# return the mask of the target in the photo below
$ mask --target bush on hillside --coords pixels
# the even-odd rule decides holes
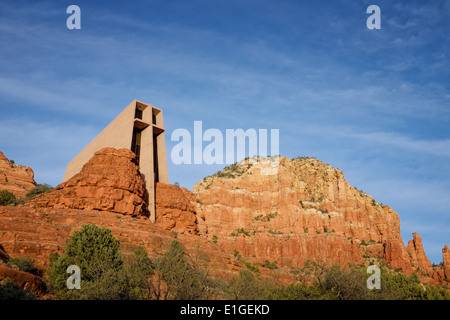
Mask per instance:
[[[0,205],[2,206],[15,205],[16,198],[13,193],[10,192],[6,190],[2,190],[1,192],[0,190]]]

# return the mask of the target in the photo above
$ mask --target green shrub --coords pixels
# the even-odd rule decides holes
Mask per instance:
[[[253,221],[257,221],[268,222],[272,219],[276,217],[278,214],[278,212],[274,212],[266,215],[259,215],[253,218]]]
[[[13,193],[10,192],[6,190],[2,190],[1,192],[0,190],[0,205],[5,206],[11,205],[15,205],[16,199],[16,198]]]
[[[122,272],[123,260],[120,251],[120,242],[114,238],[110,230],[92,225],[83,225],[81,229],[74,232],[66,246],[62,257],[55,253],[50,257],[50,265],[49,276],[51,283],[51,288],[58,297],[66,299],[123,299],[127,298],[124,286],[125,278]],[[79,267],[81,272],[81,289],[77,290],[68,290],[66,283],[69,276],[66,271],[70,265],[75,265]]]
[[[259,266],[273,270],[278,268],[277,264],[275,263],[277,262],[270,262],[269,260],[265,260],[264,263],[258,263],[255,265]]]
[[[186,258],[184,249],[177,240],[172,240],[169,251],[165,253],[162,257],[155,262],[156,268],[167,286],[163,295],[163,299],[188,300],[207,298],[207,284],[209,280],[204,273],[193,266]]]
[[[35,300],[36,298],[34,295],[26,291],[16,284],[5,279],[1,282],[0,283],[0,300]]]
[[[16,258],[10,258],[6,264],[8,266],[12,268],[18,269],[18,270],[34,274],[36,274],[37,270],[37,269],[34,265],[34,260],[31,258],[22,257],[18,257]]]
[[[239,272],[239,278],[233,277],[231,280],[226,290],[225,294],[228,299],[239,300],[260,300],[266,298],[266,294],[263,285],[258,281],[250,270],[242,269]]]
[[[38,184],[38,185],[28,192],[26,196],[28,200],[29,200],[40,194],[48,192],[52,190],[53,189],[50,185],[46,184]]]
[[[251,236],[250,232],[245,230],[244,228],[239,228],[241,229],[236,230],[236,232],[233,232],[229,235],[232,236],[239,236],[237,235],[241,234],[248,236]]]

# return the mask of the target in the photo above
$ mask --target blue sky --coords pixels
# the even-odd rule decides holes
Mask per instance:
[[[441,248],[450,242],[450,1],[237,1],[1,1],[0,6],[0,149],[9,158],[34,169],[37,182],[55,186],[61,182],[67,163],[93,139],[108,123],[135,98],[163,109],[168,153],[176,143],[169,140],[172,131],[178,128],[193,130],[193,121],[202,120],[204,128],[280,129],[280,153],[287,157],[312,156],[342,170],[352,185],[370,194],[379,202],[389,205],[400,214],[402,236],[406,244],[415,231],[421,235],[426,252],[432,262],[442,262]],[[174,165],[169,159],[169,179],[190,189],[198,181],[224,167],[219,165]],[[381,8],[381,30],[370,30],[366,28],[367,7],[373,3]],[[66,7],[76,3],[81,9],[81,30],[68,30]]]

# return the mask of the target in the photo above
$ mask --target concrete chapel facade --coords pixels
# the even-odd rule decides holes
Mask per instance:
[[[82,168],[99,149],[106,147],[112,147],[118,149],[125,148],[134,152],[149,195],[149,202],[150,220],[155,223],[155,183],[158,182],[168,183],[168,171],[162,110],[140,101],[134,100],[93,140],[68,164],[66,170],[63,180],[65,182],[76,174],[80,172]]]

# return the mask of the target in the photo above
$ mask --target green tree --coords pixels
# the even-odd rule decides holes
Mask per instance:
[[[264,288],[255,277],[251,271],[247,269],[241,269],[239,272],[239,278],[234,277],[232,278],[226,291],[226,293],[229,299],[240,300],[251,300],[266,299],[266,294]]]
[[[81,229],[73,233],[64,250],[64,254],[60,256],[56,253],[50,257],[50,264],[49,277],[51,281],[51,288],[56,293],[57,297],[68,299],[124,299],[128,298],[125,277],[122,269],[123,263],[123,259],[120,250],[120,242],[114,238],[110,230],[93,225],[83,225]],[[70,265],[75,265],[79,267],[81,272],[81,289],[75,289],[71,290],[67,288],[66,282],[69,276],[66,271]]]
[[[169,251],[164,254],[161,258],[156,260],[156,267],[158,271],[158,274],[166,284],[165,292],[159,292],[159,298],[166,299],[185,300],[189,300],[206,298],[207,294],[207,287],[208,277],[201,270],[197,270],[186,258],[184,249],[177,240],[172,240]]]
[[[131,288],[130,293],[130,298],[135,299],[152,299],[154,296],[154,288],[152,280],[150,278],[154,273],[154,265],[153,261],[149,258],[147,253],[143,247],[138,246],[134,251],[129,262],[125,266],[125,271],[128,277],[128,284]]]
[[[153,297],[154,288],[150,279],[154,271],[154,264],[143,247],[137,247],[126,261],[121,254],[119,241],[114,238],[110,230],[93,225],[83,225],[81,229],[73,233],[66,245],[63,255],[55,253],[50,257],[50,266],[49,270],[50,288],[57,298],[62,299],[105,300],[126,300],[149,299]],[[70,265],[77,265],[81,272],[81,289],[67,289],[67,280],[70,275],[65,272]]]
[[[334,265],[326,270],[323,280],[317,285],[323,293],[323,296],[331,297],[338,300],[359,300],[368,299],[369,291],[366,284],[366,276],[354,268],[349,268],[349,270],[342,270],[338,265]]]
[[[426,290],[424,295],[424,299],[429,300],[450,300],[450,292],[445,289],[441,287],[437,286],[427,285]]]

